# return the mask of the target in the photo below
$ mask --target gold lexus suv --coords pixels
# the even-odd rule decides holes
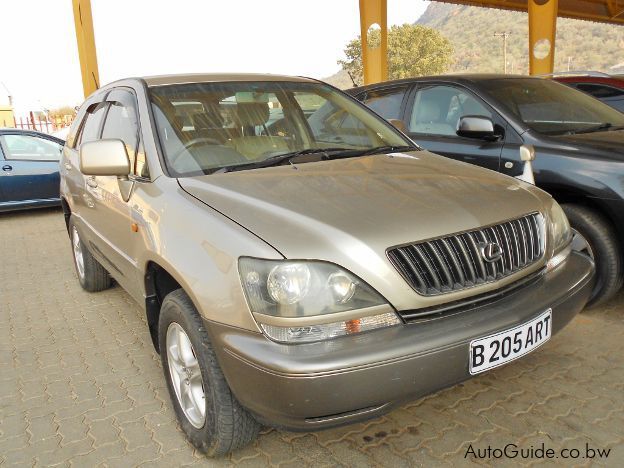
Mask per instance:
[[[98,90],[84,102],[68,137],[61,163],[61,195],[78,278],[86,291],[101,291],[116,281],[146,310],[147,322],[182,429],[196,447],[212,456],[226,453],[253,441],[261,424],[306,431],[346,424],[380,415],[406,400],[415,399],[526,355],[546,342],[583,308],[592,289],[594,265],[588,257],[570,251],[570,226],[560,207],[547,193],[521,181],[424,151],[379,116],[339,90],[313,79],[265,75],[179,75],[119,80]]]

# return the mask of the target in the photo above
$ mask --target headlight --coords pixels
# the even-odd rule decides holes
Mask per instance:
[[[254,316],[268,336],[277,341],[294,343],[316,341],[402,323],[390,305],[373,289],[351,273],[333,264],[317,261],[282,261],[266,260],[244,257],[239,260],[239,272],[248,303]]]
[[[548,221],[550,228],[551,236],[551,240],[553,247],[553,255],[547,264],[547,270],[551,270],[560,264],[570,255],[571,251],[572,232],[567,217],[558,203],[553,200],[548,216]]]
[[[278,304],[290,305],[298,302],[305,298],[309,291],[311,275],[309,268],[305,264],[299,263],[292,263],[278,265],[272,268],[268,275],[267,284],[267,290],[271,298]]]

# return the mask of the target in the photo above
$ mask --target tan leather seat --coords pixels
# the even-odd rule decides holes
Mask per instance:
[[[259,159],[263,154],[273,152],[277,153],[289,151],[288,143],[284,138],[264,135],[259,136],[253,135],[247,135],[233,138],[227,144],[231,146],[238,152],[251,160]],[[268,103],[238,103],[236,111],[237,124],[244,128],[251,129],[253,132],[257,126],[263,126],[268,122],[270,114]]]

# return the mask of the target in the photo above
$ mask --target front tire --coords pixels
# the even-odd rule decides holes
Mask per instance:
[[[179,288],[167,295],[162,304],[159,321],[159,346],[163,369],[173,406],[183,431],[196,448],[209,456],[220,456],[245,446],[254,440],[259,432],[260,426],[253,417],[240,405],[232,393],[221,370],[203,322],[189,297]]]
[[[606,301],[614,296],[622,286],[623,279],[622,254],[618,238],[614,230],[607,220],[600,214],[593,210],[581,205],[571,204],[564,204],[562,207],[568,218],[574,232],[573,249],[584,253],[593,258],[596,264],[596,282],[588,306],[596,306]]]
[[[109,288],[112,284],[112,280],[109,274],[106,270],[92,255],[81,238],[78,230],[74,222],[71,219],[68,226],[73,256],[74,264],[80,285],[85,290],[89,292],[98,292]]]

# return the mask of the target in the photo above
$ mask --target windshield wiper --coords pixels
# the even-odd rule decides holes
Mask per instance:
[[[216,169],[209,173],[222,173],[243,170],[276,166],[286,161],[293,162],[293,160],[306,155],[320,154],[326,156],[322,159],[330,159],[332,154],[340,152],[349,152],[353,150],[345,148],[335,147],[333,148],[310,148],[293,152],[285,153],[276,155],[260,161],[255,161],[236,165],[226,166]]]
[[[307,159],[301,160],[303,156],[322,154],[321,160],[330,160],[376,154],[400,151],[410,151],[419,150],[420,148],[409,145],[401,146],[381,146],[362,150],[338,147],[324,148],[312,148],[276,155],[260,161],[255,161],[236,165],[226,166],[207,172],[209,174],[222,173],[275,166],[279,165],[287,161],[292,163],[299,162],[313,162]]]
[[[394,152],[409,151],[416,151],[421,149],[416,146],[409,145],[395,146],[388,145],[386,146],[380,146],[361,151],[360,150],[357,154],[361,156],[368,155],[378,154]]]
[[[609,122],[601,123],[601,124],[584,129],[578,130],[571,130],[568,134],[575,134],[590,133],[602,131],[607,130],[615,130],[624,128],[624,126],[616,126]]]

